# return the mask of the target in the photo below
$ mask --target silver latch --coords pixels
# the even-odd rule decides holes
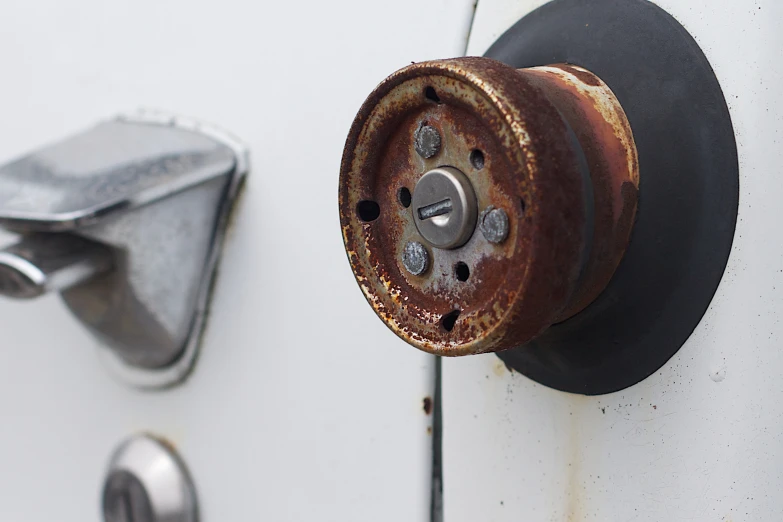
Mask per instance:
[[[38,150],[0,168],[0,227],[20,235],[19,243],[0,251],[0,295],[16,298],[31,298],[53,291],[60,292],[69,309],[100,340],[109,363],[123,379],[136,386],[148,388],[167,387],[185,378],[194,362],[208,304],[210,289],[229,214],[248,169],[247,151],[238,141],[212,128],[178,118],[145,113],[102,123],[87,131]]]

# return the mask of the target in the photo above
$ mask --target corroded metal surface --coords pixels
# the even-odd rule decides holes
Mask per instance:
[[[633,141],[620,107],[605,101],[612,93],[588,72],[564,67],[542,68],[531,73],[516,70],[496,61],[480,57],[417,63],[396,72],[379,85],[362,106],[349,133],[342,161],[339,192],[341,225],[349,260],[363,293],[380,318],[401,338],[425,351],[442,355],[460,355],[502,350],[522,344],[596,296],[614,270],[626,244],[635,207],[638,176],[615,177],[618,154],[608,158],[596,185],[591,180],[593,162],[605,159],[602,150],[619,151],[616,145],[608,146],[604,124],[619,128],[613,139],[633,148]],[[403,268],[403,250],[410,241],[422,241],[414,222],[414,209],[406,197],[423,174],[441,165],[456,168],[470,179],[480,209],[502,209],[508,217],[507,237],[495,244],[476,230],[463,246],[452,249],[431,248],[428,268],[417,276]],[[552,96],[559,83],[565,83],[600,114],[607,115],[594,133],[584,128],[594,113],[577,111],[581,103],[569,104]],[[430,157],[415,152],[416,131],[426,126],[433,127],[441,138],[437,152]],[[631,179],[634,190],[620,189],[629,198],[615,207],[614,195],[604,193],[620,179]],[[380,213],[360,216],[370,201],[378,206]],[[624,234],[606,239],[605,235],[620,228]],[[611,201],[612,211],[593,210]],[[589,147],[580,146],[583,137],[590,138]],[[542,79],[545,74],[557,75],[555,81]],[[588,91],[593,97],[580,95],[579,88]],[[583,78],[578,86],[572,78]]]
[[[560,320],[566,319],[582,310],[594,300],[610,280],[624,253],[629,240],[636,212],[639,182],[638,160],[630,125],[620,104],[607,85],[591,72],[573,65],[558,64],[547,67],[539,67],[521,70],[532,82],[546,91],[549,98],[555,104],[574,132],[588,164],[594,197],[594,230],[591,251],[579,285],[566,310],[562,313]]]

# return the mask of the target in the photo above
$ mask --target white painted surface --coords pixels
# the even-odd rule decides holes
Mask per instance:
[[[97,357],[95,344],[54,296],[30,303],[0,301],[0,521],[98,521],[99,492],[108,455],[121,439],[140,429],[170,437],[189,464],[200,494],[203,521],[427,521],[430,497],[430,419],[422,410],[422,399],[432,391],[432,359],[405,346],[377,320],[354,281],[342,247],[337,210],[337,178],[344,137],[363,99],[386,74],[413,61],[462,54],[472,9],[470,0],[397,1],[392,4],[345,0],[327,2],[157,1],[44,0],[0,4],[0,54],[3,74],[0,104],[0,162],[119,112],[146,105],[218,123],[250,144],[255,166],[226,246],[201,358],[189,382],[165,393],[141,393],[114,382]]]
[[[783,193],[783,108],[779,102],[783,86],[783,70],[777,65],[783,55],[783,4],[775,1],[699,0],[658,1],[690,31],[716,70],[731,111],[739,148],[741,192],[738,226],[728,269],[708,312],[689,341],[660,371],[638,385],[614,394],[590,398],[554,391],[506,370],[494,355],[444,360],[444,498],[446,522],[564,522],[605,521],[778,522],[783,519],[783,359],[783,245],[779,231]],[[515,21],[544,1],[480,0],[472,32],[468,54],[480,54]]]

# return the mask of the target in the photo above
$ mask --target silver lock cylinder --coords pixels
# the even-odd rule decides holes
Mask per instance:
[[[147,113],[102,123],[82,133],[36,151],[0,167],[0,227],[20,235],[19,243],[0,251],[0,295],[15,298],[32,298],[48,292],[59,292],[69,308],[99,341],[106,361],[119,377],[137,387],[154,388],[169,386],[180,381],[192,370],[208,305],[210,288],[231,209],[248,168],[247,152],[239,142],[216,129],[185,119]]]
[[[102,509],[104,522],[198,522],[197,498],[193,482],[182,460],[168,443],[151,435],[141,434],[130,438],[121,444],[111,458],[102,494]]]
[[[469,179],[458,169],[451,167],[440,167],[427,172],[418,181],[413,192],[412,205],[415,225],[422,237],[434,247],[446,249],[456,248],[466,243],[475,230],[478,212],[476,196]]]

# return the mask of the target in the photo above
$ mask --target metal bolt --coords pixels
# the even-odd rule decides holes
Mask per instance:
[[[426,159],[432,158],[439,152],[441,145],[441,137],[437,129],[428,125],[423,125],[418,128],[414,134],[414,147],[417,153],[422,157]]]
[[[486,240],[492,243],[499,244],[505,240],[509,231],[509,221],[507,213],[503,210],[489,206],[480,214],[479,225],[481,230]]]
[[[427,249],[421,243],[411,241],[406,244],[402,256],[403,264],[407,271],[413,275],[421,275],[426,271],[429,265],[429,255]]]

